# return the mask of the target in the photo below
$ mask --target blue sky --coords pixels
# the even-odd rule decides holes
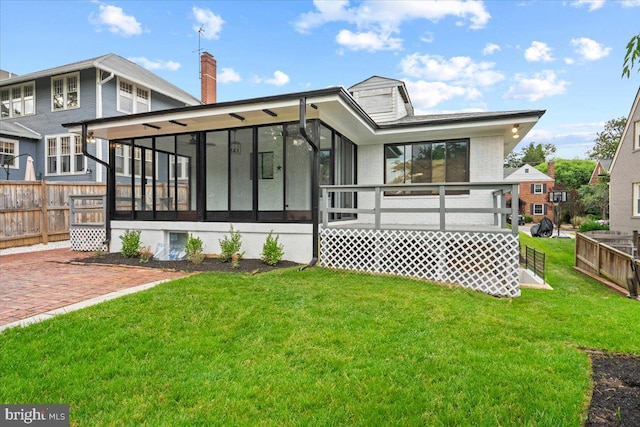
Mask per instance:
[[[614,1],[595,0],[561,1],[291,1],[35,1],[0,0],[0,68],[20,75],[114,52],[147,68],[199,98],[198,47],[213,54],[218,63],[218,101],[227,101],[336,86],[348,87],[374,75],[404,80],[417,114],[463,111],[494,111],[544,109],[548,112],[517,149],[531,142],[557,145],[557,158],[583,158],[607,120],[627,115],[640,84],[640,73],[634,71],[630,79],[620,78],[626,42],[640,31],[640,0]]]

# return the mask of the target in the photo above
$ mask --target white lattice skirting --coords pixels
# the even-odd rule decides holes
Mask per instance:
[[[104,243],[106,239],[106,230],[103,228],[93,228],[84,227],[80,228],[70,228],[70,239],[71,249],[74,251],[107,251],[108,249]]]
[[[520,295],[519,282],[519,253],[517,236],[505,233],[477,232],[447,232],[433,231],[320,228],[320,265],[326,267],[415,277],[443,283],[452,283],[497,296],[515,297]]]

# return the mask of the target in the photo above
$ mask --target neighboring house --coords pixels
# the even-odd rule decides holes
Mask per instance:
[[[595,185],[600,183],[600,178],[608,175],[612,163],[612,159],[599,159],[596,163],[594,170],[590,178],[589,183],[591,185]]]
[[[62,123],[160,110],[191,105],[200,105],[199,100],[149,71],[115,54],[108,54],[99,57],[23,75],[17,75],[6,72],[1,73],[0,86],[0,166],[0,180],[6,180],[8,170],[10,179],[24,180],[27,154],[33,158],[37,178],[53,181],[103,181],[106,177],[102,167],[96,167],[94,160],[89,160],[82,154],[82,144],[78,135],[69,133]],[[107,158],[107,145],[99,140],[88,147],[89,153],[100,158]]]
[[[554,212],[553,205],[548,202],[548,193],[553,189],[555,180],[555,163],[552,159],[548,166],[548,175],[529,165],[525,165],[519,168],[504,168],[504,180],[507,182],[519,183],[519,205],[518,210],[521,215],[528,215],[532,217],[534,222],[538,222],[545,216],[554,221]],[[507,205],[510,206],[511,196],[507,195]]]
[[[639,88],[632,106],[615,155],[609,170],[610,179],[609,198],[609,217],[611,230],[629,233],[635,230],[640,230],[640,90]]]

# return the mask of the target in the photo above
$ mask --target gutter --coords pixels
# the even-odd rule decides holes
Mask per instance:
[[[306,141],[313,149],[312,179],[312,222],[313,226],[312,235],[312,258],[307,265],[298,269],[301,271],[308,267],[311,267],[317,264],[318,260],[319,230],[319,147],[312,139],[308,133],[306,127],[306,95],[300,98],[299,130],[301,134]]]

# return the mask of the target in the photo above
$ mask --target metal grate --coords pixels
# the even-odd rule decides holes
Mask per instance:
[[[524,259],[525,268],[533,272],[536,276],[540,277],[544,282],[545,278],[545,264],[546,254],[538,250],[527,245],[525,248],[525,261]]]
[[[453,283],[493,295],[513,297],[520,295],[519,283],[518,238],[511,234],[486,232],[480,233],[403,230],[386,230],[331,228],[320,228],[320,265],[325,267],[408,276],[446,283]]]
[[[106,237],[106,230],[103,228],[94,228],[85,227],[81,228],[70,228],[70,239],[71,249],[74,251],[107,251],[108,249],[105,243]]]

